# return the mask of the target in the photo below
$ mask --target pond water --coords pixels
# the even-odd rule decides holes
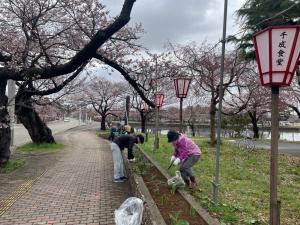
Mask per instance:
[[[300,141],[300,132],[290,131],[281,131],[280,134],[280,140],[295,141]],[[269,131],[264,131],[263,134],[263,138],[271,139],[271,132]]]
[[[289,131],[286,130],[278,132],[280,133],[280,140],[293,141],[300,141],[300,132],[291,130]],[[210,133],[210,132],[209,128],[204,128],[202,129],[197,129],[196,132],[196,136],[200,136],[209,137]],[[234,132],[227,130],[222,130],[221,135],[223,137],[229,137],[227,138],[233,137]],[[271,139],[271,132],[269,131],[262,131],[264,132],[260,132],[260,137],[266,139]],[[168,131],[168,129],[161,128],[160,133],[164,135],[166,135]],[[191,136],[192,134],[190,129],[186,129],[185,132],[188,136]],[[253,134],[252,131],[247,130],[249,131],[243,133],[247,133],[247,137],[248,136],[252,137]],[[150,133],[154,133],[154,129],[148,129],[149,134]],[[140,129],[137,129],[137,131],[140,131]]]

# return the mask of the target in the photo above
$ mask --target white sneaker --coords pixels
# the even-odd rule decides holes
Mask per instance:
[[[132,159],[127,160],[130,162],[136,162],[136,158],[132,158]]]
[[[125,179],[117,178],[116,180],[115,178],[113,182],[118,183],[125,182],[127,180]]]

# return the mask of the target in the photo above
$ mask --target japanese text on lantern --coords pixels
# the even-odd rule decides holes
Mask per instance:
[[[284,61],[284,56],[286,47],[286,43],[285,39],[287,35],[288,34],[284,31],[285,32],[280,33],[280,37],[278,45],[279,51],[278,49],[277,56],[277,61],[276,59],[277,66],[282,66]]]

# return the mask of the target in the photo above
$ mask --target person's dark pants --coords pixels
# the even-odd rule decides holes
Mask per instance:
[[[128,159],[133,159],[134,157],[133,153],[133,149],[128,149]]]
[[[185,159],[181,164],[180,169],[181,175],[184,181],[188,182],[189,181],[189,177],[193,177],[193,173],[191,167],[199,160],[200,156],[201,155],[192,155]]]

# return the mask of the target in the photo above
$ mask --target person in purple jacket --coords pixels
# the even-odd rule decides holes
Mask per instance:
[[[173,130],[169,130],[167,134],[168,142],[173,144],[174,151],[172,156],[171,159],[171,163],[173,162],[174,166],[180,164],[180,169],[181,175],[187,186],[189,186],[194,189],[196,186],[196,180],[191,168],[199,159],[201,154],[201,150],[200,149],[191,139],[187,137],[183,134]]]

